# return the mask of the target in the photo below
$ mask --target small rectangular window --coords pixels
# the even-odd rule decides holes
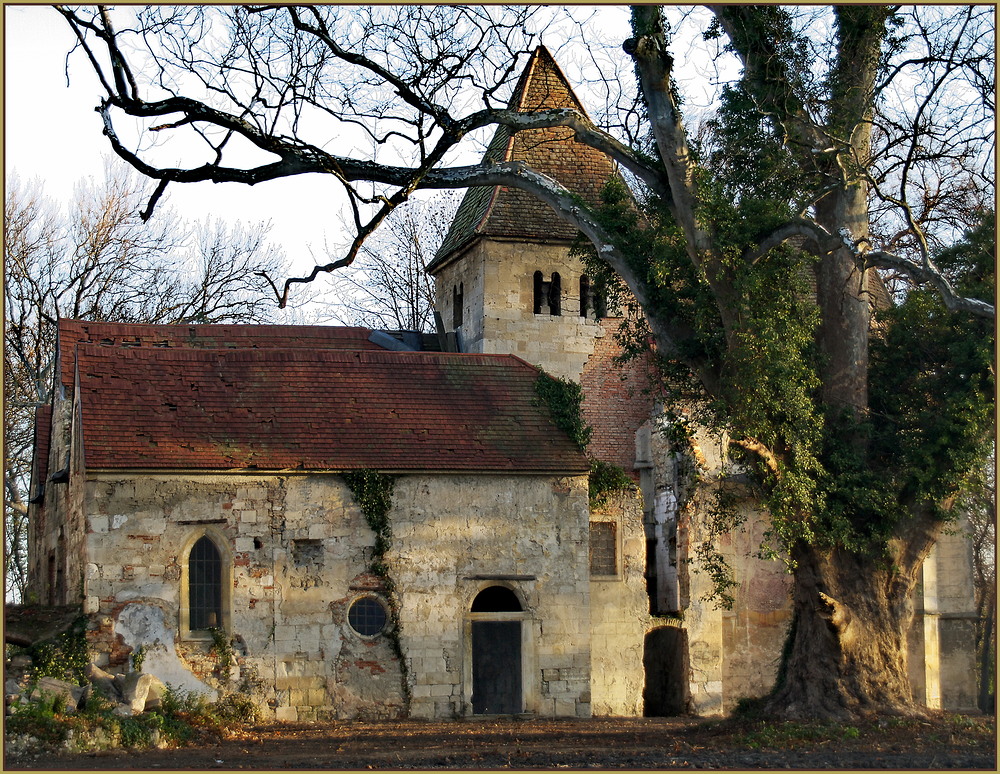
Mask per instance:
[[[590,575],[595,576],[612,576],[617,575],[617,547],[616,522],[590,522]]]

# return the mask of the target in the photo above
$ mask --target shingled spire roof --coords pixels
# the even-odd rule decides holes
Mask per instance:
[[[548,206],[522,190],[503,186],[469,188],[460,206],[439,252],[427,269],[432,272],[475,237],[484,236],[535,241],[572,240],[578,231],[556,215]],[[574,140],[572,130],[565,127],[525,130],[512,135],[508,128],[502,126],[497,129],[484,157],[484,162],[489,164],[518,160],[557,180],[589,202],[597,203],[602,185],[615,171],[615,165],[601,152]],[[509,108],[523,112],[570,107],[586,113],[561,70],[545,46],[539,46],[528,61],[510,101]]]

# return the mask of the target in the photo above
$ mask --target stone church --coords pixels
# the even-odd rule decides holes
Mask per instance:
[[[717,546],[735,569],[734,605],[724,610],[706,598],[710,580],[689,561],[704,538],[703,493],[689,485],[685,469],[699,467],[701,487],[740,482],[720,440],[696,433],[695,460],[672,448],[642,369],[616,366],[618,319],[601,316],[586,270],[569,252],[577,234],[544,206],[514,188],[470,188],[429,271],[436,281],[438,334],[304,326],[136,325],[60,320],[53,403],[39,410],[31,497],[30,594],[49,604],[81,604],[92,621],[88,635],[97,665],[123,672],[141,651],[144,669],[171,685],[208,694],[248,691],[278,719],[515,714],[555,717],[729,712],[740,698],[763,695],[771,688],[789,620],[788,578],[781,564],[754,557],[765,526],[752,501],[744,497],[745,527]],[[931,706],[972,709],[976,695],[969,545],[950,534],[925,563],[910,646],[910,671],[917,696]],[[486,151],[490,159],[523,160],[592,200],[614,170],[606,157],[574,142],[568,129],[531,130],[511,136],[501,127]],[[514,109],[581,106],[549,52],[537,49],[511,98]],[[585,452],[558,425],[536,389],[543,372],[581,384],[583,418],[594,430]],[[587,493],[592,459],[622,467],[636,486],[595,499]]]

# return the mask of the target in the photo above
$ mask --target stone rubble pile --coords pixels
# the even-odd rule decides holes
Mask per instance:
[[[88,684],[81,686],[67,681],[45,676],[32,683],[25,675],[30,664],[30,657],[16,656],[9,662],[4,690],[6,715],[12,714],[16,705],[42,701],[45,697],[62,699],[65,712],[74,712],[84,709],[95,694],[114,704],[113,712],[122,716],[132,716],[160,707],[167,688],[163,682],[151,674],[133,671],[121,674],[111,674],[92,664],[88,666],[86,673]],[[20,678],[11,676],[20,673]]]

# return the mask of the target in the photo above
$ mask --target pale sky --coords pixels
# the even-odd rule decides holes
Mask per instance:
[[[71,197],[75,183],[88,176],[98,180],[103,176],[104,158],[113,155],[101,132],[100,116],[93,110],[102,96],[95,77],[78,51],[71,61],[71,80],[67,87],[64,60],[74,41],[71,31],[58,13],[46,5],[4,5],[5,34],[4,107],[5,177],[16,171],[23,181],[39,178],[47,195],[65,204]],[[246,224],[272,221],[271,240],[283,248],[295,273],[306,273],[313,264],[331,260],[323,248],[326,239],[334,250],[343,246],[339,185],[324,175],[304,175],[255,186],[204,183],[169,186],[167,201],[184,219],[203,219],[209,214],[230,223],[239,220]],[[600,30],[617,42],[628,36],[627,11],[611,8]],[[552,48],[559,46],[547,36],[545,42]]]
[[[74,57],[69,87],[65,76],[65,56],[74,42],[68,24],[50,7],[5,5],[4,129],[5,177],[16,171],[24,182],[39,177],[47,194],[58,201],[67,202],[81,177],[103,177],[104,158],[114,156],[101,131],[101,119],[94,109],[101,97],[96,78],[77,53]],[[312,266],[311,249],[323,260],[323,238],[337,239],[339,230],[329,201],[337,189],[336,183],[312,174],[252,188],[244,185],[203,183],[168,187],[169,204],[187,219],[204,219],[208,214],[228,222],[273,222],[272,241],[282,244],[296,271]]]

